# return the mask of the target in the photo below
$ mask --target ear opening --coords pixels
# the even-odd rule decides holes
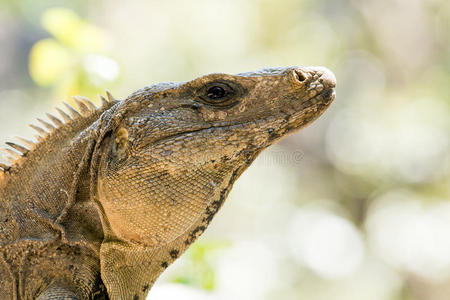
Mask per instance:
[[[118,159],[122,159],[126,157],[127,153],[129,135],[128,130],[123,127],[122,127],[117,130],[115,140],[114,138],[113,152]]]

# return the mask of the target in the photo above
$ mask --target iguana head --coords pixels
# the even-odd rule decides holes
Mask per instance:
[[[99,199],[114,236],[119,239],[152,247],[165,245],[192,230],[192,226],[202,220],[205,228],[221,204],[220,199],[224,197],[235,180],[260,152],[285,135],[301,128],[315,119],[327,108],[334,98],[335,76],[324,67],[293,67],[289,68],[266,69],[256,72],[233,75],[221,74],[210,74],[188,82],[163,84],[147,87],[133,94],[121,104],[117,111],[120,119],[107,144],[101,162],[99,177]]]

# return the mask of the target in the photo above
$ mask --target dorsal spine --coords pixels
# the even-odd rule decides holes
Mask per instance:
[[[63,101],[68,113],[60,108],[56,108],[62,119],[62,120],[55,116],[49,113],[46,114],[48,118],[53,124],[37,117],[38,122],[42,124],[46,129],[30,123],[30,127],[34,129],[37,133],[36,137],[37,143],[20,137],[15,138],[20,142],[6,142],[7,148],[1,149],[7,154],[3,157],[10,163],[0,162],[0,179],[3,172],[4,173],[10,173],[18,164],[19,166],[28,154],[38,148],[42,144],[46,143],[50,135],[54,135],[77,122],[81,122],[85,119],[90,118],[95,112],[104,111],[111,107],[114,104],[118,102],[107,90],[107,100],[103,96],[99,96],[102,105],[98,107],[87,98],[80,96],[74,96],[72,97],[78,106],[78,110]]]

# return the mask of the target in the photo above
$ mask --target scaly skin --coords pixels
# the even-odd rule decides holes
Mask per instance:
[[[335,78],[331,72],[321,67],[297,67],[264,70],[234,75],[218,74],[207,75],[185,83],[172,83],[150,86],[135,92],[123,101],[106,100],[101,108],[95,109],[86,101],[79,99],[82,117],[72,111],[72,119],[64,115],[65,125],[52,118],[59,128],[54,130],[29,151],[11,145],[24,155],[11,166],[0,165],[5,172],[0,177],[0,217],[3,221],[0,230],[0,294],[7,295],[5,299],[90,299],[94,298],[127,299],[143,299],[160,274],[193,243],[206,228],[222,205],[235,181],[252,162],[260,152],[284,136],[305,126],[322,114],[334,99]]]

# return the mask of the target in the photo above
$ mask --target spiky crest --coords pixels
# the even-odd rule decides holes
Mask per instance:
[[[39,118],[37,119],[47,130],[30,123],[30,127],[36,130],[39,135],[36,135],[37,143],[20,137],[15,137],[20,143],[6,141],[6,144],[9,148],[0,149],[7,154],[3,157],[8,160],[9,164],[0,163],[0,179],[7,173],[13,169],[15,165],[19,164],[29,153],[33,151],[41,144],[45,143],[49,136],[58,132],[67,126],[73,126],[74,122],[79,122],[91,116],[91,115],[99,110],[106,110],[118,101],[106,90],[107,100],[102,96],[98,95],[101,101],[101,106],[97,107],[95,104],[85,97],[77,96],[72,97],[78,106],[78,110],[63,101],[68,113],[59,108],[55,108],[61,116],[62,120],[53,115],[48,113],[46,114],[48,118],[53,124]]]

